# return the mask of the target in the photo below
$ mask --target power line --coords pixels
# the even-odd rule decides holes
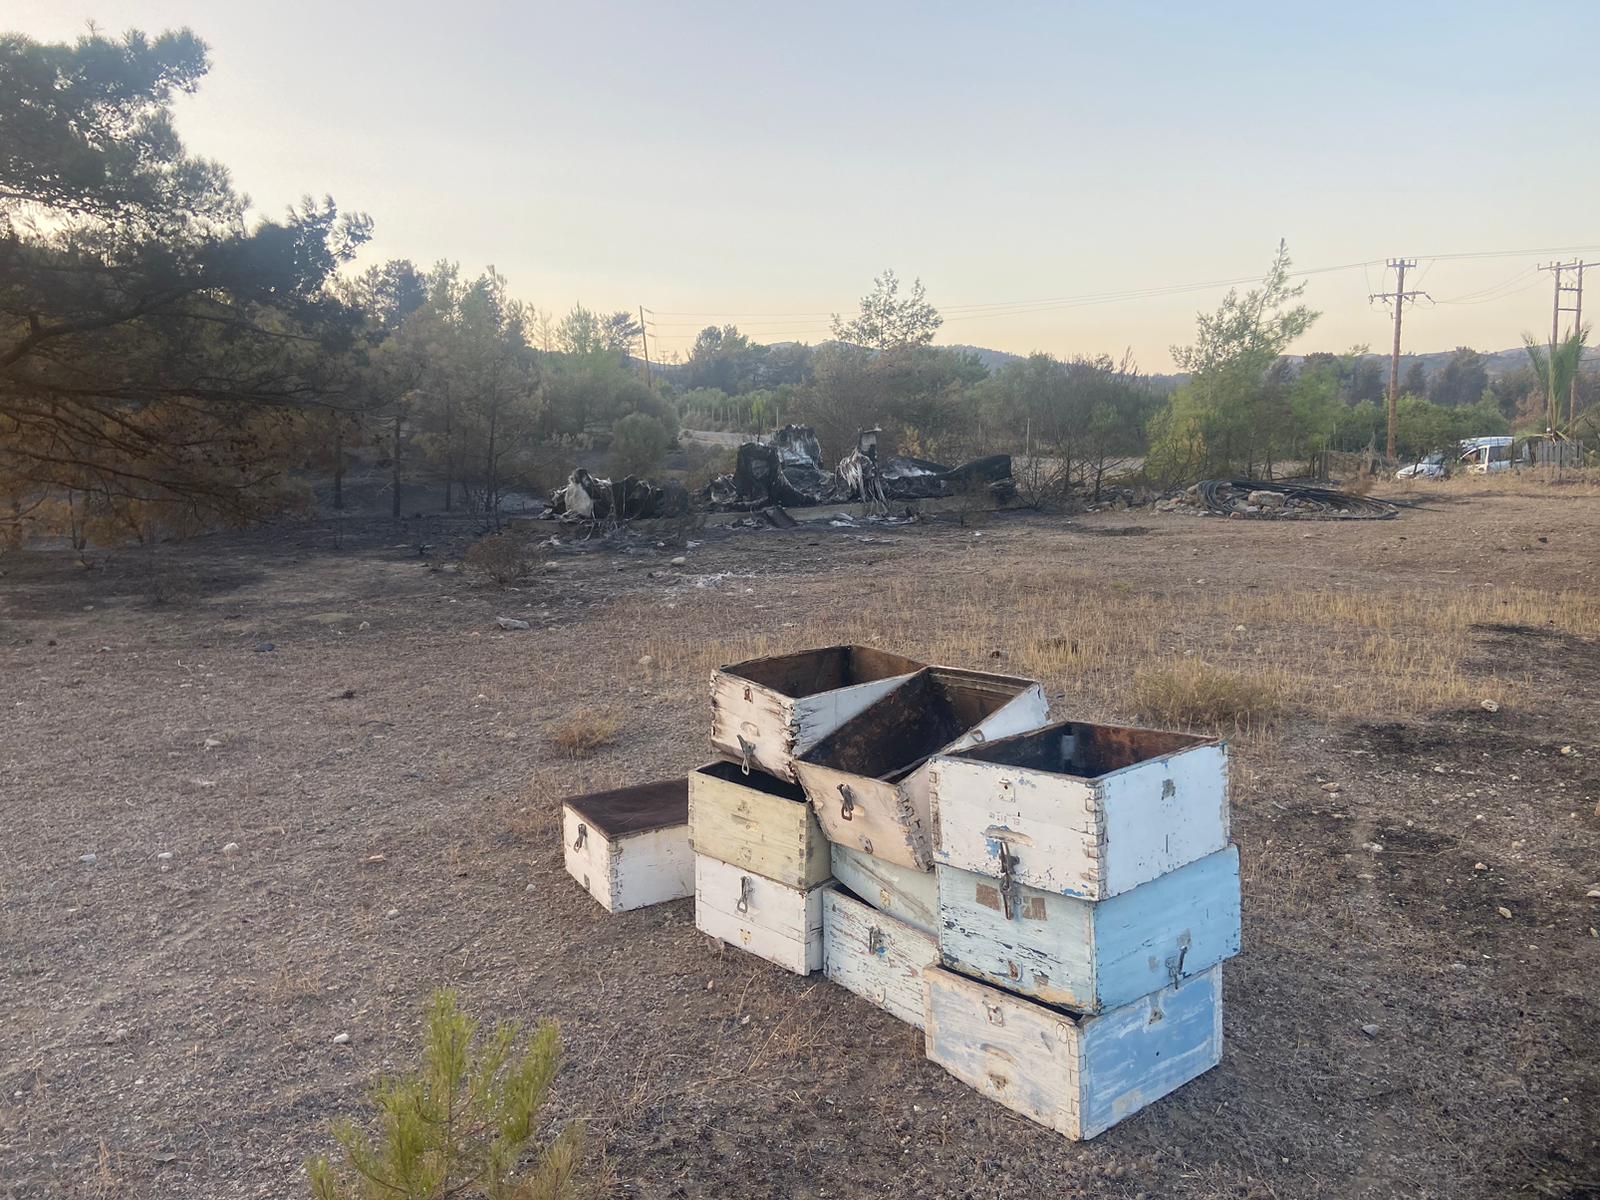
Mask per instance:
[[[1369,301],[1382,298],[1385,302],[1394,301],[1394,331],[1388,404],[1387,457],[1392,461],[1397,455],[1397,409],[1399,382],[1399,366],[1403,310],[1406,302],[1428,294],[1417,290],[1405,291],[1405,276],[1408,269],[1417,267],[1417,259],[1387,259],[1386,266],[1396,271],[1396,281],[1393,293],[1380,293],[1369,296]]]

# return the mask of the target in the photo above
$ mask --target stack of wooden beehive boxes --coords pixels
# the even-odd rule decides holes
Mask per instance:
[[[714,674],[712,742],[720,758],[689,776],[686,827],[668,837],[692,847],[696,926],[715,937],[803,975],[815,970],[924,1031],[928,1058],[1005,1106],[1074,1138],[1089,1138],[1216,1064],[1221,1050],[1221,962],[1240,948],[1238,851],[1229,843],[1226,746],[1211,738],[1078,722],[1050,723],[1046,699],[1036,681],[922,664],[864,647],[840,646],[742,663]],[[634,870],[654,878],[682,870],[682,850],[672,849],[668,868],[648,868],[638,855]]]

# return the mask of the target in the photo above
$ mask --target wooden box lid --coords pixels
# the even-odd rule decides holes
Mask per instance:
[[[573,810],[600,836],[610,839],[688,824],[688,782],[686,777],[654,782],[565,798],[562,803]]]

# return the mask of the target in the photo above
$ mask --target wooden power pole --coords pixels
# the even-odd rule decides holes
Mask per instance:
[[[1581,330],[1583,273],[1588,264],[1580,259],[1569,263],[1550,262],[1539,269],[1552,272],[1554,279],[1552,330],[1549,350],[1552,367],[1560,340],[1560,320],[1562,312],[1571,312],[1573,316],[1573,331]],[[1577,413],[1579,370],[1575,370],[1570,385],[1568,423],[1569,431],[1573,427]],[[1559,397],[1551,395],[1548,400],[1552,434],[1559,421]],[[1571,271],[1575,283],[1563,283],[1564,275]],[[1562,303],[1565,294],[1573,296],[1570,304]]]
[[[647,387],[653,390],[653,381],[648,349],[648,334],[644,316],[645,311],[641,305],[639,311],[641,334],[641,343],[643,354]]]
[[[1387,266],[1397,271],[1395,290],[1391,293],[1371,294],[1368,300],[1381,299],[1394,304],[1394,329],[1390,380],[1388,393],[1387,456],[1392,462],[1397,457],[1397,422],[1402,325],[1404,304],[1426,294],[1418,291],[1406,292],[1405,287],[1405,276],[1408,269],[1417,267],[1417,259],[1388,259]]]

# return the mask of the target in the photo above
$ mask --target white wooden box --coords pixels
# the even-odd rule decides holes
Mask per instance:
[[[1225,742],[1193,735],[1077,722],[1065,722],[936,757],[928,767],[936,858],[940,863],[999,878],[1006,876],[1044,891],[1100,900],[1116,895],[1223,848],[1229,841],[1228,762]]]
[[[900,1019],[921,1028],[925,1019],[925,993],[924,968],[938,963],[939,953],[935,936],[885,914],[837,887],[828,889],[824,897],[824,971],[830,979]]]
[[[808,974],[822,967],[823,939],[823,900],[827,883],[807,889],[791,888],[741,868],[697,853],[694,857],[696,926],[703,932],[801,975]]]
[[[688,777],[688,811],[690,842],[695,852],[751,871],[785,885],[804,889],[825,881],[831,877],[829,846],[800,787],[761,772],[743,773],[739,764],[719,762],[700,767]]]
[[[1039,1001],[1083,1012],[1099,1012],[1121,1006],[1205,971],[1239,952],[1241,931],[1239,857],[1237,847],[1231,846],[1102,902],[1061,895],[943,865],[936,867],[941,925],[938,933],[942,962],[947,966]]]
[[[917,673],[835,730],[794,761],[795,772],[830,840],[900,864],[927,871],[933,863],[928,765],[930,756],[1038,727],[1048,719],[1048,704],[1040,684],[1032,680],[933,666]]]
[[[565,869],[608,911],[620,912],[691,896],[694,889],[693,857],[688,838],[688,791],[685,779],[652,783],[568,798],[562,802]]]
[[[832,872],[835,879],[874,908],[929,934],[935,934],[939,928],[938,887],[934,873],[900,865],[835,842],[831,847]]]
[[[747,769],[759,769],[781,778],[793,780],[792,759],[923,667],[922,663],[866,646],[840,645],[751,660],[716,670],[712,678],[712,746]]]
[[[1219,1063],[1222,1047],[1221,966],[1101,1015],[1081,1016],[1041,1005],[938,967],[927,968],[926,1055],[954,1076],[1008,1108],[1074,1139],[1090,1139]]]

